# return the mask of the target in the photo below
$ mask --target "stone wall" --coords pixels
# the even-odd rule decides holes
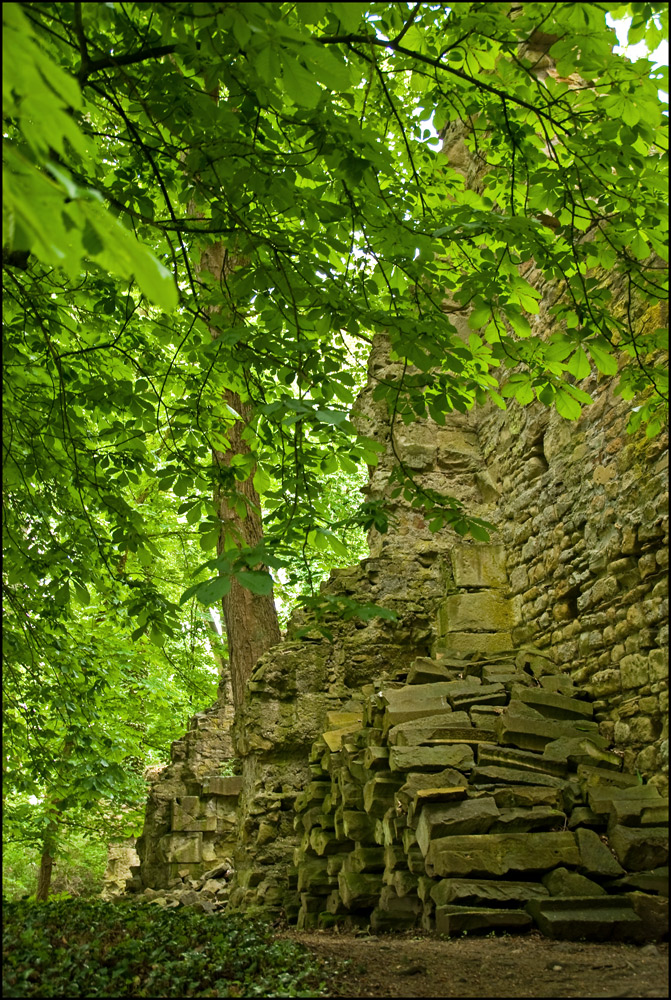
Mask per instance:
[[[513,406],[508,413],[483,413],[477,429],[488,472],[501,495],[494,517],[507,558],[511,597],[515,602],[521,619],[512,634],[516,642],[531,641],[548,651],[574,682],[595,697],[595,711],[603,733],[624,755],[625,767],[666,789],[668,781],[668,434],[649,440],[640,432],[630,437],[625,431],[630,407],[612,393],[612,383],[596,379],[582,384],[596,399],[577,422],[568,422],[537,405],[523,409]]]

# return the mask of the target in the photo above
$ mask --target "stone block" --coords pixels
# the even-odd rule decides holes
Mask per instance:
[[[426,856],[431,840],[437,837],[465,834],[485,834],[499,814],[499,810],[491,798],[485,798],[468,799],[454,803],[427,803],[422,806],[415,832],[418,844],[424,856]]]
[[[460,588],[498,588],[505,587],[507,582],[505,546],[499,544],[487,545],[483,544],[455,546],[450,553],[454,584]]]
[[[568,832],[542,832],[536,833],[466,835],[440,838],[431,841],[425,858],[427,874],[435,876],[465,876],[496,877],[518,872],[528,872],[541,873],[561,865],[576,866],[580,861],[580,856],[574,835]]]
[[[384,706],[384,730],[410,720],[441,714],[451,710],[447,697],[450,682],[439,682],[430,684],[416,685],[407,685],[397,689],[386,688],[381,691],[380,703]]]
[[[513,745],[523,749],[542,751],[547,743],[562,737],[580,738],[586,736],[599,748],[605,748],[608,742],[599,735],[597,723],[582,719],[566,720],[553,720],[525,715],[515,710],[515,703],[511,703],[499,717],[495,726],[498,742],[505,745]]]
[[[592,880],[585,877],[577,872],[573,872],[563,867],[559,867],[543,877],[542,881],[544,886],[551,896],[570,897],[594,897],[606,894],[606,890]]]
[[[563,737],[546,744],[543,750],[543,758],[549,761],[565,762],[576,767],[580,764],[590,764],[594,766],[616,771],[620,771],[622,766],[622,758],[614,753],[598,748],[592,740],[585,738]]]
[[[203,778],[203,794],[210,795],[223,796],[237,798],[242,788],[242,776],[237,776],[221,777],[213,776]]]
[[[599,878],[616,877],[623,875],[624,871],[621,865],[594,830],[579,827],[575,832],[576,841],[578,846],[580,857],[578,868],[582,874]]]
[[[432,652],[436,655],[443,653],[464,657],[475,654],[493,655],[510,650],[513,646],[513,639],[510,631],[493,632],[484,632],[452,631],[434,641]]]
[[[495,787],[491,793],[499,809],[510,808],[530,808],[542,806],[547,806],[557,809],[561,807],[563,800],[562,790],[558,788],[535,785],[513,785],[501,787]]]
[[[587,796],[590,808],[597,814],[607,814],[615,819],[619,823],[629,825],[638,825],[642,814],[646,808],[663,806],[665,801],[655,786],[647,784],[622,788],[603,786],[595,786],[588,788]]]
[[[623,690],[634,688],[638,690],[649,683],[648,658],[637,652],[622,658],[619,663],[621,682]]]
[[[396,734],[396,744],[400,746],[418,746],[424,744],[430,745],[439,742],[458,742],[467,743],[474,746],[484,742],[492,742],[495,738],[494,730],[485,730],[471,726],[459,726],[433,725],[429,724],[425,727],[409,729]]]
[[[566,815],[562,810],[552,808],[548,806],[537,806],[529,809],[525,808],[514,808],[501,810],[500,815],[490,828],[490,833],[508,833],[560,830],[564,829],[566,824]]]
[[[338,888],[343,905],[348,909],[372,909],[378,902],[383,886],[382,875],[347,872],[341,869],[338,878]]]
[[[297,888],[299,892],[305,892],[316,894],[329,892],[333,887],[335,878],[328,873],[327,858],[305,859],[298,869],[298,881]]]
[[[389,764],[392,772],[420,770],[432,772],[437,772],[447,768],[454,768],[463,771],[470,771],[474,763],[473,750],[468,745],[458,744],[447,746],[416,746],[404,747],[396,746],[390,748]]]
[[[393,726],[387,733],[387,742],[392,745],[417,745],[428,739],[436,738],[441,730],[452,727],[471,728],[471,723],[468,713],[464,711],[453,712],[449,706],[442,713],[431,715],[427,717],[421,716]]]
[[[668,846],[668,827],[656,827],[634,828],[617,824],[609,830],[609,842],[622,866],[629,871],[640,871],[661,866],[667,864],[669,855]]]
[[[375,819],[367,813],[356,810],[350,810],[344,809],[342,813],[342,822],[344,834],[348,839],[366,844],[375,844]]]
[[[488,742],[477,747],[477,760],[479,766],[494,765],[551,774],[562,778],[567,772],[568,768],[563,761],[550,759],[541,754],[509,747],[502,747]]]
[[[619,669],[607,668],[594,674],[588,684],[588,689],[594,698],[603,698],[615,694],[619,694],[621,690],[621,677]]]
[[[363,804],[365,812],[377,818],[382,818],[385,812],[394,801],[394,795],[402,779],[395,779],[383,777],[374,777],[365,784],[363,790]]]
[[[479,765],[471,771],[471,782],[473,786],[494,784],[499,785],[523,784],[547,786],[551,788],[562,789],[565,785],[565,781],[557,776],[535,771],[493,765],[480,767]]]
[[[550,891],[542,884],[531,882],[485,879],[444,879],[437,882],[431,881],[429,893],[436,904],[441,906],[451,904],[481,907],[521,907],[531,899],[547,897]]]
[[[194,833],[173,833],[165,835],[159,839],[159,851],[167,863],[194,864],[202,862],[202,832]]]
[[[435,932],[448,936],[474,932],[486,932],[496,930],[518,932],[529,929],[532,925],[532,917],[523,910],[482,908],[453,905],[436,906],[435,917]]]
[[[505,705],[508,700],[508,695],[502,683],[489,683],[473,688],[457,681],[453,683],[452,689],[448,694],[448,699],[455,712],[461,709],[469,709],[477,705]]]
[[[514,685],[511,691],[511,698],[530,706],[546,718],[560,720],[571,720],[575,719],[588,720],[593,716],[593,708],[592,703],[572,698],[543,689],[520,686]]]
[[[451,633],[470,632],[507,632],[518,622],[514,602],[504,598],[497,591],[485,590],[483,591],[450,595],[438,609],[438,627],[440,637]]]
[[[579,940],[583,939],[599,941],[614,940],[624,940],[635,938],[641,927],[641,921],[626,898],[598,895],[590,897],[552,897],[540,900],[533,900],[526,904],[526,909],[544,935],[551,938],[566,940]]]
[[[385,867],[385,848],[378,846],[366,846],[362,844],[357,844],[353,850],[347,856],[340,870],[358,873],[380,873],[384,871]]]
[[[450,669],[442,665],[435,660],[427,657],[420,657],[412,663],[407,676],[407,683],[412,685],[448,681],[452,679]]]

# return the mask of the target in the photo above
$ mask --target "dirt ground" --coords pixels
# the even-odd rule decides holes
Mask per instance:
[[[553,941],[536,933],[515,936],[475,937],[442,940],[428,935],[362,936],[329,931],[304,933],[293,931],[282,934],[306,945],[322,962],[329,997],[429,997],[437,998],[562,997],[658,997],[669,997],[668,943],[641,946],[616,943],[592,943]]]

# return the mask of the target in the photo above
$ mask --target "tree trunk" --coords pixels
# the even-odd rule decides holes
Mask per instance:
[[[36,902],[46,902],[48,898],[51,882],[53,863],[53,858],[51,854],[51,844],[49,840],[45,839],[42,852],[40,866],[37,883],[36,898]]]
[[[221,600],[227,638],[231,682],[234,708],[236,713],[243,701],[247,683],[256,662],[263,653],[280,641],[281,637],[273,593],[263,595],[255,594],[243,587],[234,578],[229,593]],[[225,493],[215,488],[215,510],[222,522],[217,548],[218,556],[236,538],[238,545],[254,547],[263,537],[259,496],[253,487],[253,469],[247,479],[236,483],[236,492],[246,500],[246,514],[243,518],[228,501]],[[220,466],[229,466],[234,455],[249,454],[251,449],[241,436],[251,416],[251,406],[232,390],[224,392],[223,400],[241,417],[227,433],[231,448],[224,452],[214,452],[214,462]],[[209,270],[220,282],[237,267],[244,266],[245,261],[229,255],[221,243],[208,248],[202,256],[196,271]],[[211,329],[212,336],[216,338],[218,331]]]
[[[264,652],[280,641],[281,636],[272,592],[267,595],[255,594],[243,587],[234,578],[229,593],[221,599],[228,641],[229,661],[234,706],[236,711],[242,703],[247,683],[255,663]],[[225,495],[219,493],[215,498],[217,514],[223,522],[217,547],[218,555],[222,553],[232,534],[236,533],[241,544],[253,547],[262,540],[263,532],[260,514],[260,499],[253,485],[253,473],[245,480],[237,483],[236,492],[248,501],[246,517],[242,518],[228,502]],[[241,437],[250,415],[250,407],[236,394],[230,391],[225,394],[225,402],[238,412],[243,419],[235,424],[228,434],[232,447],[225,453],[215,452],[215,461],[221,465],[228,465],[235,454],[249,453],[250,449]]]

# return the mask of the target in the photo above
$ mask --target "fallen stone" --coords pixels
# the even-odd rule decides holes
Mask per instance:
[[[603,877],[616,877],[624,874],[624,870],[607,846],[601,840],[595,831],[584,828],[575,830],[575,835],[580,855],[580,859],[578,867],[580,872],[588,876]]]
[[[403,722],[434,715],[441,714],[450,709],[447,699],[447,692],[452,682],[438,682],[421,685],[408,685],[398,688],[385,688],[381,690],[379,700],[384,709],[383,732],[387,732],[390,728]]]
[[[531,688],[521,686],[512,688],[511,698],[531,706],[545,717],[558,720],[591,719],[594,711],[592,703],[554,693],[545,689]]]
[[[669,903],[668,896],[655,896],[635,891],[626,895],[635,913],[642,922],[641,934],[636,939],[645,942],[667,940],[669,932]]]
[[[571,812],[567,827],[572,830],[578,827],[583,826],[600,829],[605,828],[606,824],[606,820],[604,816],[600,816],[593,812],[589,807],[583,806],[577,806]]]
[[[499,809],[508,808],[531,808],[535,806],[549,806],[553,808],[560,808],[563,801],[561,789],[542,785],[523,785],[515,786],[493,787],[492,795]]]
[[[577,774],[582,786],[586,789],[596,786],[605,786],[622,788],[633,787],[641,787],[638,777],[634,774],[609,770],[586,764],[578,764],[577,769]],[[589,738],[594,742],[593,737]]]
[[[436,906],[435,915],[435,929],[437,933],[449,936],[477,931],[503,930],[519,932],[528,929],[532,926],[532,919],[530,915],[522,910],[468,907],[455,905]]]
[[[387,734],[387,742],[391,745],[416,745],[423,740],[417,734],[431,733],[431,739],[437,732],[444,728],[451,727],[472,728],[468,712],[454,712],[449,708],[447,711],[431,716],[412,719],[392,727]]]
[[[607,894],[605,890],[595,882],[576,872],[572,872],[562,866],[543,876],[542,882],[552,897],[593,897]]]
[[[540,785],[560,789],[565,785],[565,781],[558,777],[538,771],[525,770],[509,767],[490,766],[484,767],[476,766],[471,773],[471,782],[474,786],[490,784],[519,784]]]
[[[508,766],[524,770],[537,771],[563,778],[567,771],[567,765],[559,759],[547,759],[544,755],[511,747],[500,747],[491,743],[479,744],[477,751],[477,757],[478,765]]]
[[[617,824],[613,828],[609,827],[608,840],[622,866],[629,871],[642,871],[668,864],[668,839],[669,835],[667,827],[655,827],[635,828]]]
[[[365,812],[375,817],[381,818],[389,807],[394,801],[394,796],[400,784],[399,779],[375,777],[365,783],[363,790],[363,804]]]
[[[599,748],[588,738],[561,737],[546,744],[543,750],[543,759],[570,764],[576,767],[580,764],[588,764],[617,771],[621,770],[622,764],[622,758],[616,754]]]
[[[440,837],[446,837],[450,835],[477,834],[485,833],[499,815],[499,811],[495,803],[489,798],[469,799],[452,804],[434,803],[423,804],[416,828],[417,842],[422,852],[426,856],[431,840]]]
[[[500,907],[522,906],[531,899],[548,896],[548,889],[539,883],[516,881],[505,881],[489,879],[444,879],[437,882],[430,880],[429,894],[437,905],[457,904],[467,906],[490,906],[494,904]]]
[[[396,793],[395,805],[398,810],[407,812],[418,790],[445,787],[465,787],[466,779],[462,773],[452,768],[447,768],[438,772],[411,772],[405,774],[406,781]]]
[[[541,832],[536,833],[502,834],[487,834],[438,838],[431,841],[425,859],[427,874],[435,876],[463,876],[496,877],[518,872],[542,873],[560,865],[577,866],[581,859],[574,835],[568,832]]]
[[[530,808],[514,808],[501,810],[499,816],[490,828],[490,833],[505,833],[560,830],[566,829],[566,816],[563,811],[546,806],[538,806]]]
[[[654,785],[637,785],[626,788],[605,787],[596,785],[588,788],[587,797],[591,809],[598,814],[609,814],[616,822],[629,825],[638,824],[645,809],[652,807],[659,807],[665,805],[665,801]]]
[[[525,908],[545,936],[565,940],[579,940],[583,939],[599,941],[635,939],[643,924],[629,902],[622,897],[610,897],[604,894],[591,897],[553,897],[533,900],[527,903]]]
[[[377,874],[362,874],[341,870],[338,876],[338,887],[343,904],[348,909],[372,909],[378,902],[383,886],[382,876]]]
[[[448,768],[453,768],[468,772],[473,766],[474,762],[473,751],[468,745],[461,745],[426,747],[419,746],[405,747],[398,746],[390,748],[389,764],[392,771],[412,771],[418,769],[435,772]]]
[[[408,825],[414,828],[416,825],[416,820],[424,804],[430,802],[438,802],[445,803],[459,801],[467,798],[468,786],[464,785],[449,787],[436,787],[418,790],[408,808],[407,815],[407,821]]]
[[[598,724],[587,720],[552,720],[530,715],[516,709],[519,704],[511,702],[505,711],[499,717],[496,727],[497,741],[504,745],[510,744],[526,750],[543,751],[547,743],[563,737],[581,738],[587,736],[598,748],[605,748],[608,742],[598,734]]]
[[[388,758],[389,752],[388,747],[376,745],[366,747],[363,754],[363,766],[366,771],[379,771],[388,769]]]
[[[609,883],[609,888],[617,892],[626,891],[641,891],[648,894],[654,893],[668,897],[669,893],[669,868],[663,866],[655,869],[628,874],[622,878]]]
[[[449,680],[453,679],[453,672],[447,667],[435,660],[427,657],[417,658],[412,664],[407,676],[407,683],[411,685],[418,684],[423,684]]]
[[[385,867],[385,853],[384,848],[377,846],[364,846],[358,843],[353,851],[347,856],[340,870],[358,873],[380,873],[384,871]]]
[[[396,742],[400,746],[433,745],[455,743],[466,743],[476,746],[484,742],[491,742],[495,737],[494,731],[475,728],[469,724],[468,726],[451,726],[429,727],[400,734]]]
[[[374,818],[367,813],[356,810],[348,810],[344,809],[342,813],[342,823],[344,836],[350,840],[356,841],[365,844],[371,844],[375,843],[375,823]]]
[[[419,876],[408,871],[397,870],[392,873],[390,878],[387,882],[394,890],[399,898],[403,898],[409,895],[416,896],[419,882]]]

